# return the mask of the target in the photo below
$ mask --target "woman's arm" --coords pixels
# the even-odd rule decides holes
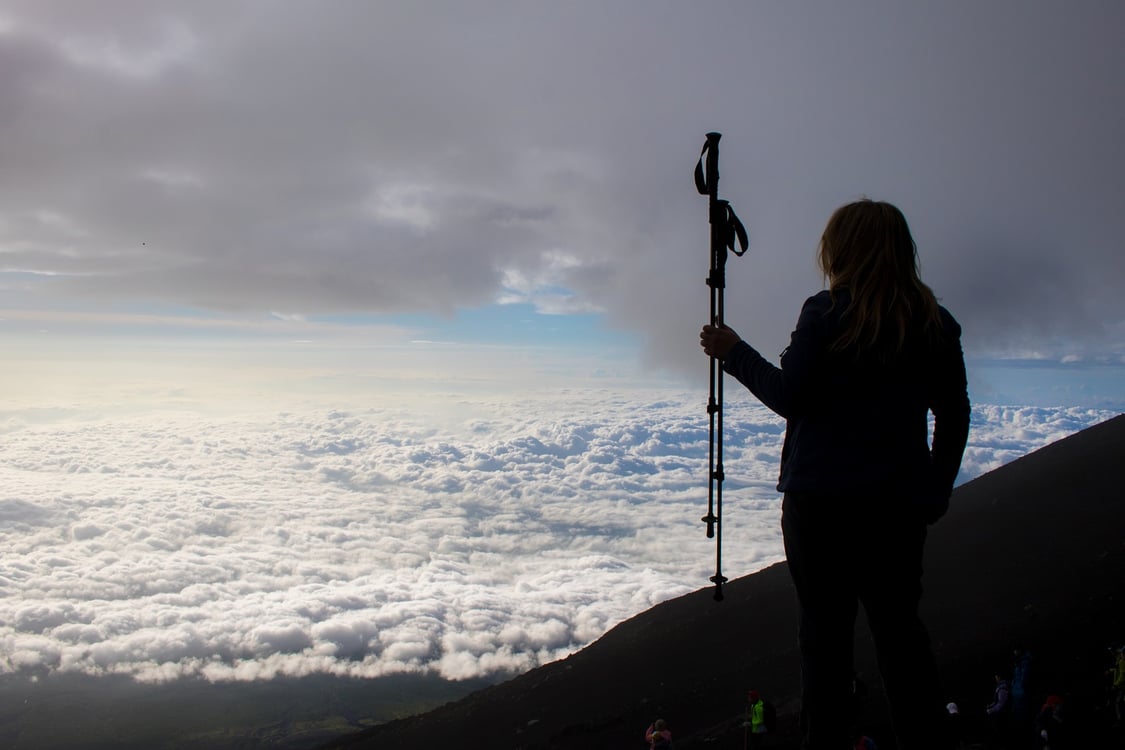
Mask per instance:
[[[929,406],[934,415],[934,427],[931,452],[935,478],[940,484],[941,490],[951,493],[955,479],[959,471],[968,436],[971,408],[967,392],[967,378],[960,338],[961,327],[946,312],[945,317],[947,343],[944,348],[939,372],[935,373],[934,398]]]
[[[722,330],[706,327],[701,335],[706,352],[708,348],[706,333],[712,333],[713,350],[723,361],[723,368],[746,387],[766,406],[782,417],[798,416],[805,411],[816,390],[811,383],[824,352],[823,336],[826,295],[817,295],[806,301],[791,337],[790,344],[782,355],[780,368],[773,365],[729,328]]]

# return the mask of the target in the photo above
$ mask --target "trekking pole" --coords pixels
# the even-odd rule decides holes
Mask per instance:
[[[698,192],[709,197],[710,249],[710,272],[707,281],[711,293],[710,325],[717,327],[723,327],[725,271],[728,250],[741,257],[748,248],[748,238],[746,230],[727,201],[718,199],[719,170],[718,165],[720,133],[713,132],[706,134],[706,141],[695,169],[695,180]],[[723,467],[722,457],[723,449],[723,372],[721,364],[715,356],[710,357],[710,393],[707,406],[710,436],[708,506],[707,515],[701,519],[707,526],[707,538],[716,538],[716,573],[710,579],[715,585],[714,600],[723,600],[722,586],[727,580],[721,571],[722,528],[721,530]]]

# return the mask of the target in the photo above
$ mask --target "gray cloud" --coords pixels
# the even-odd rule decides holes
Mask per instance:
[[[803,297],[820,284],[811,259],[821,225],[834,206],[863,195],[897,201],[913,221],[927,279],[963,322],[973,353],[1121,359],[1122,161],[1121,7],[1113,2],[894,5],[872,0],[858,5],[623,4],[429,3],[321,8],[248,4],[100,3],[96,14],[80,3],[8,3],[0,44],[6,75],[0,87],[0,137],[5,175],[0,240],[4,269],[53,273],[27,280],[39,306],[79,300],[181,304],[231,311],[336,312],[448,311],[504,299],[533,299],[550,311],[602,309],[612,324],[645,337],[652,361],[673,368],[693,368],[706,271],[706,213],[688,174],[706,130],[724,130],[722,191],[751,226],[753,251],[730,269],[729,320],[767,351],[780,351]]]
[[[707,585],[715,555],[699,521],[706,499],[707,432],[698,398],[665,392],[624,395],[606,391],[537,402],[482,401],[466,420],[441,420],[382,409],[297,411],[265,418],[205,417],[184,412],[132,417],[68,417],[18,425],[9,419],[0,481],[0,672],[36,673],[47,669],[163,680],[191,674],[219,681],[321,673],[362,676],[430,670],[454,679],[524,669],[561,657],[601,636],[612,625],[667,598]],[[783,423],[759,405],[741,397],[728,404],[724,574],[739,576],[781,559],[778,495],[774,489]],[[1112,414],[1090,409],[977,407],[962,481]]]

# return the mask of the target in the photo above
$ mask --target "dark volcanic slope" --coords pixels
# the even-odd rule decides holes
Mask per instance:
[[[1075,718],[1091,716],[1100,691],[1106,646],[1125,639],[1125,443],[1125,416],[1121,416],[1040,450],[958,488],[950,512],[932,531],[927,556],[925,611],[950,698],[959,702],[970,718],[979,715],[991,693],[993,665],[1007,666],[1013,643],[1024,643],[1035,653],[1035,700],[1051,692],[1068,695]],[[625,622],[583,651],[419,717],[392,722],[333,745],[356,748],[640,748],[645,725],[662,715],[675,731],[678,747],[742,748],[740,713],[747,688],[756,687],[778,704],[783,732],[774,747],[789,747],[799,686],[794,596],[783,564],[727,584],[723,603],[714,602],[710,587],[660,605]],[[857,668],[872,684],[865,720],[884,748],[891,746],[872,653],[861,618],[857,641]]]

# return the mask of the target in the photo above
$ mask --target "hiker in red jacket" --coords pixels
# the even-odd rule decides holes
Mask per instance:
[[[646,729],[645,736],[645,741],[648,743],[651,750],[669,750],[672,746],[672,733],[667,729],[666,722],[662,719],[658,719]]]
[[[1066,736],[1067,724],[1064,719],[1063,699],[1057,695],[1049,695],[1040,709],[1035,719],[1035,728],[1040,742],[1038,746],[1048,750],[1063,750],[1067,747]]]
[[[852,745],[851,743],[852,750],[877,750],[877,746],[874,740],[858,731],[853,732]]]

